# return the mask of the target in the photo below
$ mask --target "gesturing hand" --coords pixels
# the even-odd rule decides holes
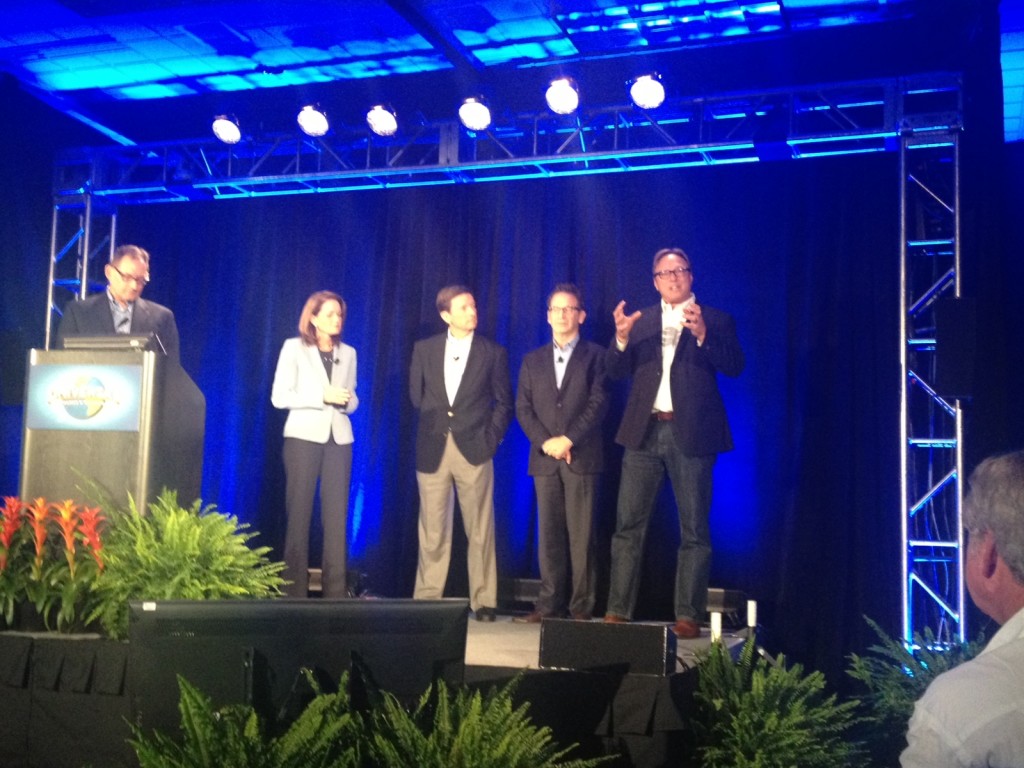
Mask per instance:
[[[625,315],[625,308],[626,302],[623,300],[618,303],[613,311],[613,315],[616,331],[616,338],[623,345],[627,343],[633,326],[641,316],[641,311],[637,311],[629,315]]]

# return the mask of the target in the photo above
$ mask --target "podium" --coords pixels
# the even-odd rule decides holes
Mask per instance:
[[[141,511],[165,488],[178,491],[178,500],[185,506],[200,497],[205,416],[205,397],[178,363],[149,348],[151,337],[117,336],[78,339],[74,349],[52,350],[33,349],[29,351],[19,491],[22,499],[97,501],[86,497],[93,483],[118,505],[127,505],[129,493]]]

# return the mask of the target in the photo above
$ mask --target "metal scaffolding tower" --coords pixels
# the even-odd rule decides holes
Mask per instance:
[[[901,376],[901,446],[903,577],[903,640],[909,645],[928,628],[940,644],[966,640],[962,521],[963,475],[963,414],[958,392],[944,391],[941,364],[950,365],[950,358],[941,359],[943,317],[961,296],[959,125],[944,129],[904,130],[901,140],[900,169],[901,244],[900,248]]]
[[[116,237],[116,209],[102,200],[97,203],[92,194],[84,191],[78,194],[55,196],[52,213],[49,276],[47,299],[48,309],[45,326],[45,348],[49,350],[56,328],[54,319],[60,317],[61,309],[68,300],[84,298],[89,292],[105,285],[101,269],[112,254]]]

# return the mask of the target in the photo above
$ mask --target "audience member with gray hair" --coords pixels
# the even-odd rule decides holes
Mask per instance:
[[[1024,450],[984,460],[972,473],[964,509],[964,524],[968,540],[964,566],[966,585],[976,606],[1001,626],[981,654],[936,678],[916,704],[907,735],[908,745],[901,757],[902,768],[982,767],[1004,768],[1024,766]]]

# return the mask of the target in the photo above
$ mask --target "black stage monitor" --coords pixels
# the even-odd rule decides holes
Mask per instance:
[[[76,349],[95,350],[122,350],[157,351],[166,354],[166,350],[158,335],[152,332],[147,334],[78,335],[68,336],[63,339],[63,348],[70,350]]]
[[[350,669],[354,654],[360,658],[381,689],[391,692],[405,702],[415,701],[436,678],[455,686],[463,683],[468,610],[467,599],[418,600],[402,599],[273,599],[261,600],[143,601],[130,602],[129,667],[133,722],[138,726],[177,735],[180,723],[177,675],[181,675],[219,706],[235,703],[250,704],[263,716],[273,717],[285,709],[294,709],[297,692],[306,690],[300,669],[311,668],[320,680],[336,684],[342,672]]]

